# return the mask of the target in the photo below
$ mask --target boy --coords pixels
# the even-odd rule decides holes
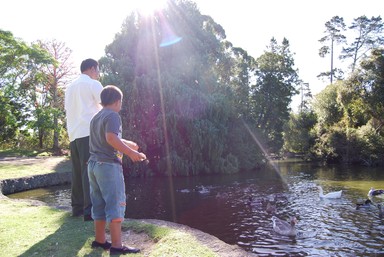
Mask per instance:
[[[92,218],[94,219],[95,235],[95,241],[92,242],[92,248],[100,247],[106,250],[109,249],[111,254],[117,254],[136,253],[141,250],[122,245],[121,234],[121,224],[124,218],[126,201],[125,186],[122,168],[122,158],[124,153],[134,162],[146,160],[146,155],[138,151],[138,147],[136,143],[121,138],[121,118],[118,113],[121,109],[123,95],[120,89],[115,86],[110,85],[103,88],[100,96],[101,100],[102,110],[93,117],[90,124],[90,156],[88,164],[88,173],[90,184],[90,190],[92,205]],[[105,229],[107,223],[109,223],[112,244],[106,240]]]

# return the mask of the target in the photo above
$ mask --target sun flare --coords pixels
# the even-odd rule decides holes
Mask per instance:
[[[138,1],[133,1],[133,4],[136,10],[143,15],[150,15],[157,11],[162,9],[166,7],[167,0],[136,0]]]

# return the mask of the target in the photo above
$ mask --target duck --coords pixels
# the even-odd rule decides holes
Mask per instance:
[[[379,197],[384,196],[384,190],[382,189],[375,189],[372,187],[371,187],[368,193],[368,197],[376,196]]]
[[[379,218],[382,219],[383,217],[383,213],[382,204],[377,204],[377,207],[379,211]]]
[[[275,213],[276,211],[276,205],[272,204],[269,202],[268,201],[266,208],[266,212],[269,213]]]
[[[356,210],[362,209],[365,208],[370,208],[374,206],[373,202],[369,199],[368,199],[363,203],[357,203],[356,206]]]
[[[320,191],[319,194],[320,198],[332,199],[341,198],[342,192],[342,190],[333,192],[330,192],[324,195],[323,190],[321,186],[317,186],[317,187]]]
[[[296,236],[297,234],[297,232],[295,226],[297,222],[297,219],[294,217],[290,217],[289,222],[278,218],[276,216],[272,216],[273,228],[273,230],[277,233],[281,235],[290,236]]]

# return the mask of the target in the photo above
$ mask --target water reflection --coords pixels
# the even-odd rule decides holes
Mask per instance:
[[[193,178],[173,178],[171,187],[169,179],[130,179],[126,181],[127,191],[127,217],[143,219],[152,218],[172,221],[184,224],[211,234],[230,244],[238,244],[247,251],[256,253],[260,256],[362,256],[384,254],[384,222],[379,217],[378,209],[375,207],[356,210],[356,202],[365,200],[370,187],[384,188],[384,173],[378,169],[374,169],[333,166],[326,167],[302,163],[280,162],[278,166],[279,173],[272,169],[267,169],[254,173]],[[300,233],[295,237],[282,236],[275,233],[272,228],[271,215],[284,219],[294,215],[298,220],[297,228]],[[321,185],[325,192],[343,190],[342,199],[320,200],[317,184]],[[60,204],[69,206],[69,189],[60,190],[54,189],[54,196],[49,197]],[[276,206],[275,213],[265,210],[269,202]],[[382,199],[376,198],[374,203],[382,203]],[[16,194],[12,197],[22,197]]]

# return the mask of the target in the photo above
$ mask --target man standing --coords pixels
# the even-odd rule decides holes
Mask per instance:
[[[80,67],[81,75],[68,86],[65,92],[65,106],[67,121],[67,127],[70,143],[70,152],[72,164],[71,202],[72,208],[72,216],[79,216],[84,215],[84,221],[88,221],[92,220],[91,211],[90,189],[87,168],[87,163],[90,155],[89,150],[90,121],[97,112],[101,110],[100,99],[100,94],[103,88],[102,84],[98,81],[99,75],[98,61],[91,59],[87,59],[82,62]]]

